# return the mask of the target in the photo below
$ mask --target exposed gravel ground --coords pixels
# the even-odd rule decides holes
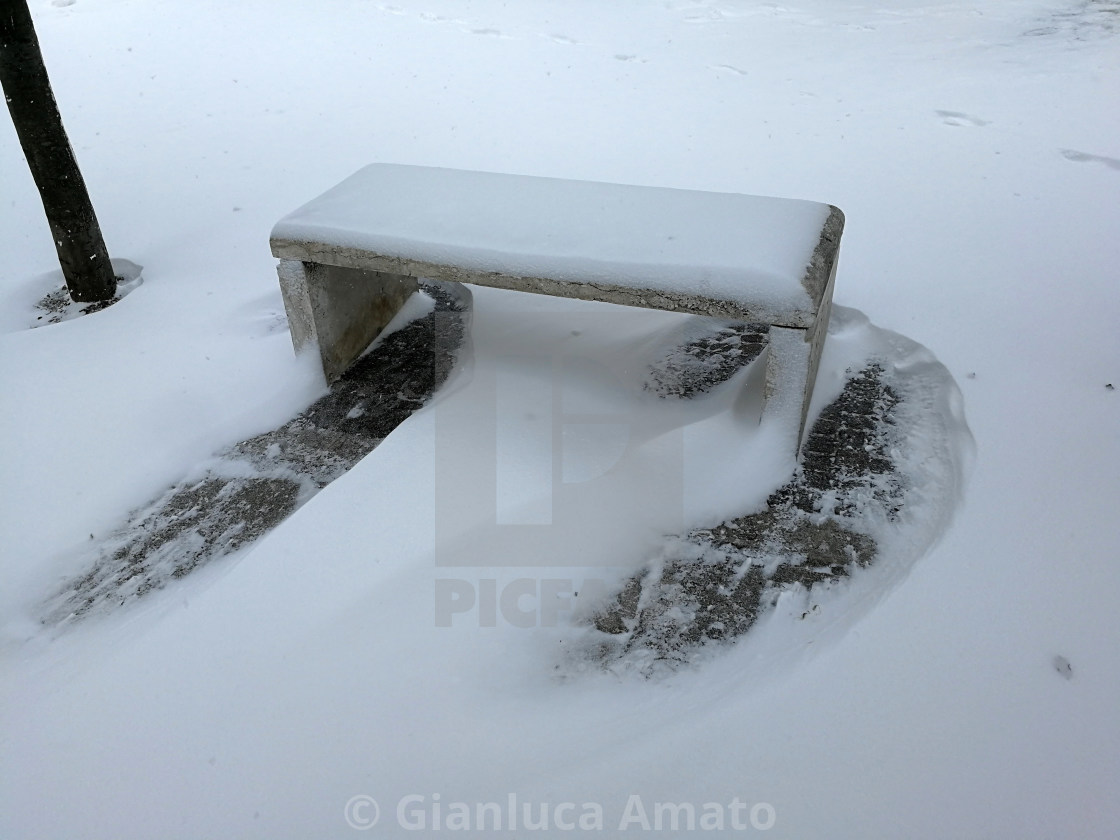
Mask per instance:
[[[898,395],[884,380],[884,367],[874,363],[850,377],[839,397],[823,410],[803,444],[801,464],[793,478],[769,497],[765,509],[669,540],[668,551],[635,574],[608,605],[591,620],[604,637],[595,655],[607,663],[625,658],[643,660],[648,671],[682,662],[699,646],[730,641],[746,633],[782,590],[794,586],[809,588],[848,576],[876,561],[877,544],[861,528],[861,519],[872,505],[889,518],[896,516],[903,497],[889,453]]]
[[[766,509],[683,535],[667,536],[667,552],[638,572],[592,620],[602,639],[594,655],[605,665],[624,657],[644,656],[650,669],[682,663],[699,647],[733,640],[747,631],[783,588],[816,586],[851,574],[876,560],[876,544],[860,528],[860,518],[872,504],[891,517],[902,501],[888,450],[898,396],[884,380],[883,367],[874,364],[853,373],[839,397],[821,413],[806,439],[798,472],[769,498]],[[245,547],[280,523],[325,486],[355,465],[411,414],[425,404],[449,376],[469,324],[470,294],[463,286],[430,283],[424,290],[436,302],[431,312],[384,338],[308,409],[279,428],[235,444],[133,515],[91,554],[87,571],[66,583],[46,605],[44,623],[59,625],[122,606],[191,573],[197,567]],[[648,387],[664,399],[691,399],[725,381],[764,351],[766,327],[696,318],[677,347],[649,366]]]
[[[429,283],[424,290],[436,301],[432,311],[383,339],[336,382],[327,394],[280,428],[243,441],[216,455],[197,475],[174,486],[152,502],[131,514],[123,526],[96,548],[86,572],[65,584],[47,606],[45,624],[62,624],[102,610],[118,607],[183,577],[201,565],[241,549],[275,527],[320,490],[354,466],[414,411],[423,406],[449,375],[469,319],[470,294],[463,286]]]

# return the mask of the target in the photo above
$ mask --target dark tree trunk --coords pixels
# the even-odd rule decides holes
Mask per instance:
[[[97,219],[62,122],[50,85],[26,0],[0,0],[0,81],[22,147],[41,197],[68,290],[74,302],[111,300],[116,290],[116,281]]]

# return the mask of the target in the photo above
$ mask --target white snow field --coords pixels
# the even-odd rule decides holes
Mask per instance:
[[[1112,838],[1120,835],[1120,525],[1120,331],[1120,3],[1079,0],[873,3],[622,0],[236,2],[141,0],[31,0],[58,101],[114,257],[143,265],[143,282],[110,309],[38,328],[33,303],[59,284],[51,239],[12,127],[0,118],[0,534],[0,838],[323,838],[420,836],[469,826],[477,836],[677,836],[693,821],[697,835],[800,838]],[[618,459],[617,420],[637,404],[614,386],[634,372],[624,364],[681,323],[680,316],[476,289],[471,345],[447,388],[362,461],[260,541],[130,605],[56,630],[40,624],[42,603],[125,517],[229,444],[280,425],[325,391],[313,359],[292,354],[267,234],[280,217],[372,161],[785,197],[836,204],[847,216],[816,410],[839,391],[848,366],[878,352],[938,396],[901,463],[928,482],[903,527],[873,531],[893,558],[810,602],[790,596],[734,646],[656,680],[626,669],[579,668],[563,649],[581,636],[556,600],[589,581],[617,582],[664,533],[759,504],[789,473],[730,386],[679,412],[645,413],[634,468],[607,494],[545,567],[479,549],[471,567],[440,548],[458,532],[436,513],[450,478],[468,488],[477,451],[509,467],[492,491],[499,524],[551,527],[540,475],[589,482]],[[565,336],[595,344],[606,364],[570,380],[549,366]],[[549,455],[533,410],[561,395],[565,457]],[[659,467],[677,456],[682,522],[663,518]],[[470,426],[484,407],[502,420]]]

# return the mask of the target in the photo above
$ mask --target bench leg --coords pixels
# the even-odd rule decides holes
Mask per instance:
[[[798,457],[805,434],[809,409],[813,393],[816,375],[827,327],[827,317],[810,330],[770,326],[770,334],[762,422],[771,422],[788,431],[791,448]]]
[[[282,259],[278,266],[278,274],[293,344],[298,353],[315,346],[320,356],[327,383],[335,381],[394,317],[418,286],[417,279],[398,275]]]
[[[804,329],[770,326],[763,409],[761,421],[778,427],[788,439],[789,448],[796,454],[799,449],[812,386],[808,378],[811,349]]]
[[[820,360],[829,325],[836,266],[834,262],[828,279],[815,322],[809,329],[803,329],[771,326],[762,422],[772,421],[789,430],[790,444],[796,457],[800,459],[800,448],[805,436],[809,410]]]

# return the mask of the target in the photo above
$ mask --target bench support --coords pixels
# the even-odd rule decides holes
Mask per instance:
[[[359,357],[419,287],[418,279],[387,273],[282,259],[278,266],[278,275],[293,342],[297,352],[313,348],[319,353],[327,383],[333,383],[355,359]]]
[[[317,350],[328,382],[332,383],[358,358],[420,286],[417,277],[284,259],[278,264],[278,274],[295,351]],[[804,436],[816,375],[830,314],[834,268],[823,306],[813,327],[805,329],[772,325],[769,330],[762,422],[789,431],[791,449],[798,451]]]
[[[791,328],[774,325],[770,326],[762,422],[767,423],[772,421],[792,434],[796,429],[796,439],[790,443],[798,454],[805,435],[816,377],[830,318],[835,269],[834,263],[827,284],[825,293],[815,324],[809,329]]]

